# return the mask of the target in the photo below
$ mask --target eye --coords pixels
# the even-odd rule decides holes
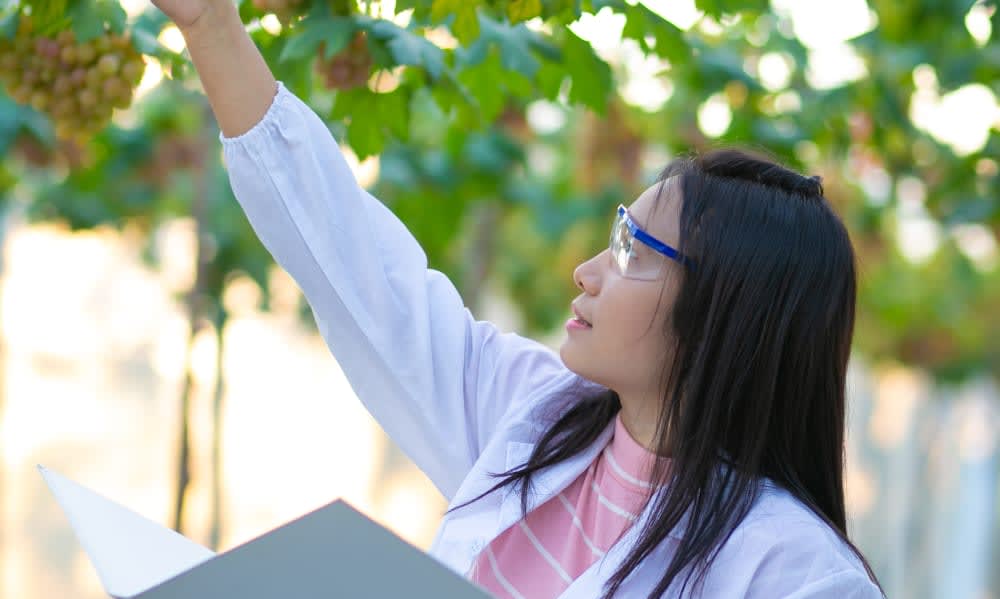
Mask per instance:
[[[625,242],[624,247],[626,253],[629,258],[633,260],[637,259],[638,255],[635,250],[634,241],[631,237],[628,237]]]

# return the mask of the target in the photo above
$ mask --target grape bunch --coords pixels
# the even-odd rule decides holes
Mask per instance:
[[[48,115],[54,123],[57,136],[63,139],[83,139],[104,128],[110,120],[114,109],[124,109],[130,105],[134,88],[138,85],[144,70],[142,56],[134,47],[128,34],[105,33],[97,38],[84,43],[78,43],[72,31],[64,30],[52,37],[34,34],[30,18],[22,18],[13,40],[0,40],[0,80],[13,100]]]
[[[370,75],[373,63],[373,59],[367,45],[366,36],[363,31],[358,31],[346,47],[328,60],[324,60],[325,48],[325,43],[320,45],[317,60],[315,64],[315,70],[323,79],[325,86],[330,89],[349,89],[366,85]]]

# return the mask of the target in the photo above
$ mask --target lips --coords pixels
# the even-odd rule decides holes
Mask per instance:
[[[591,322],[584,317],[575,304],[571,305],[572,311],[577,320],[582,323],[588,327],[592,327]]]

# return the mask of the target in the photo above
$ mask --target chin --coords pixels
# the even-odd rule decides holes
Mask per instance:
[[[565,367],[572,372],[585,379],[601,384],[600,378],[592,368],[588,368],[587,361],[572,347],[571,343],[568,339],[564,341],[559,350],[560,357]]]
[[[570,347],[570,341],[568,338],[564,340],[559,349],[559,354],[564,366],[571,371],[579,375],[583,376],[583,373],[580,372],[578,368],[578,361],[574,355],[575,352]]]

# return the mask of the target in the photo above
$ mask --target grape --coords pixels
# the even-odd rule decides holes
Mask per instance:
[[[86,43],[77,47],[77,59],[80,64],[88,64],[96,58],[97,52],[92,44]]]
[[[317,73],[323,78],[325,86],[332,89],[349,89],[366,85],[371,72],[373,60],[367,45],[366,34],[362,31],[358,31],[347,46],[328,60],[324,60],[325,44],[321,44],[319,49],[315,68]]]
[[[62,72],[53,82],[52,89],[53,94],[57,96],[63,97],[70,93],[73,89],[74,85],[70,75]]]
[[[123,78],[130,83],[138,83],[141,79],[145,69],[144,63],[140,60],[133,60],[125,63],[122,67],[121,73]]]
[[[298,14],[302,12],[304,4],[304,0],[253,0],[253,6],[258,10],[265,13],[273,13],[281,23],[286,24],[293,22]]]
[[[76,46],[70,45],[65,45],[60,52],[60,59],[64,65],[71,65],[77,61],[78,53]]]
[[[98,100],[97,94],[93,90],[86,88],[79,91],[77,95],[77,100],[82,108],[86,111],[96,107]]]
[[[107,32],[86,43],[78,43],[72,31],[68,29],[59,32],[53,37],[36,34],[30,17],[23,16],[13,40],[0,40],[0,80],[13,100],[47,114],[53,121],[59,139],[83,138],[102,130],[111,119],[113,110],[127,108],[132,100],[132,89],[140,82],[145,66],[142,56],[133,46],[130,35]]]
[[[100,68],[94,66],[87,70],[85,81],[86,86],[91,89],[99,89],[104,81],[104,74]]]
[[[97,65],[101,73],[105,75],[113,75],[117,73],[119,69],[121,60],[117,55],[111,54],[106,54],[98,61]]]
[[[32,93],[30,99],[30,104],[36,111],[43,111],[49,106],[49,94],[44,91],[39,90]]]
[[[122,96],[128,92],[125,86],[119,79],[112,78],[104,81],[102,89],[102,97],[107,101],[114,103],[114,100],[121,98]]]

